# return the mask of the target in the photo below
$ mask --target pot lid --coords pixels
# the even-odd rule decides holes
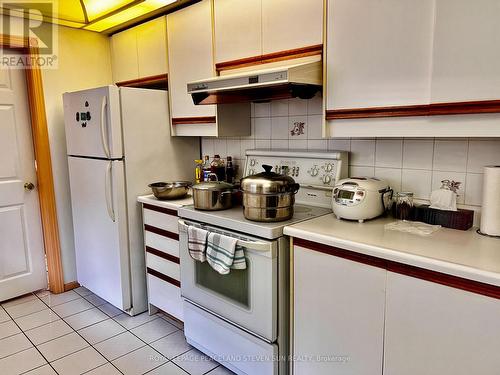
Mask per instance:
[[[296,191],[298,188],[298,184],[296,184],[294,179],[290,177],[272,172],[272,166],[268,165],[262,165],[265,171],[254,175],[245,177],[241,181],[241,189],[245,192],[261,194],[268,194],[292,192]]]
[[[193,185],[192,189],[199,190],[220,191],[224,191],[231,190],[235,187],[233,185],[222,181],[206,181],[208,182],[203,182]]]

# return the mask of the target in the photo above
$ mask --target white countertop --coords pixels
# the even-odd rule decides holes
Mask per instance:
[[[149,195],[139,196],[137,199],[139,202],[153,205],[169,209],[177,210],[179,208],[183,206],[193,204],[193,200],[192,195],[188,195],[182,199],[174,200],[159,200],[153,194]]]
[[[500,286],[500,239],[485,237],[476,233],[476,228],[464,231],[442,228],[428,236],[421,236],[414,234],[398,232],[384,229],[384,225],[395,220],[390,218],[377,219],[361,223],[336,219],[332,214],[323,216],[293,225],[285,227],[284,232],[287,235],[380,258],[394,261],[452,275],[493,285]]]

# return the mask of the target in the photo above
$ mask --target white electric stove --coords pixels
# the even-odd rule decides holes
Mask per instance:
[[[288,356],[289,352],[289,239],[283,235],[283,227],[331,213],[331,196],[334,184],[340,179],[347,177],[347,152],[322,152],[250,150],[246,152],[245,176],[260,172],[265,164],[273,166],[275,172],[287,174],[300,184],[292,219],[280,222],[263,223],[251,221],[244,218],[242,206],[220,211],[200,211],[191,206],[179,208],[179,234],[181,269],[181,293],[184,299],[184,313],[185,335],[189,343],[238,374],[286,375],[289,370]],[[244,248],[247,265],[246,270],[233,270],[227,275],[220,275],[205,262],[194,261],[189,255],[187,229],[191,225],[239,239],[238,244]]]

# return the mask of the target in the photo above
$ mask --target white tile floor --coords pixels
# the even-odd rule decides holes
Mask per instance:
[[[0,375],[28,374],[33,375],[71,375],[75,374],[106,375],[122,374],[129,375],[147,374],[152,375],[203,375],[227,375],[233,373],[186,343],[181,324],[161,313],[150,316],[146,313],[133,317],[128,316],[84,288],[80,288],[58,295],[42,291],[0,304]]]

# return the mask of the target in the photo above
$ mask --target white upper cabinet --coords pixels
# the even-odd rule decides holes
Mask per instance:
[[[497,374],[500,367],[500,357],[499,353],[500,343],[500,300],[468,292],[406,276],[388,272],[387,277],[387,294],[385,327],[384,364],[384,375],[449,375],[490,375]]]
[[[294,246],[293,327],[293,356],[305,358],[293,362],[294,374],[299,375],[367,375],[382,374],[386,270],[355,262],[301,247]],[[320,360],[317,356],[348,356],[344,360]],[[310,355],[314,360],[306,360]]]
[[[434,19],[434,0],[384,0],[372,1],[328,0],[327,11],[327,110],[420,104],[427,104],[430,100],[430,87],[433,31]]]
[[[149,77],[167,73],[168,69],[167,56],[167,40],[166,17],[161,17],[137,27],[137,48],[139,77]]]
[[[169,66],[169,89],[172,119],[178,118],[216,116],[216,105],[194,105],[192,98],[187,92],[187,83],[214,76],[214,70],[212,48],[212,38],[211,5],[210,0],[205,0],[170,14],[167,17],[168,54]]]
[[[262,50],[264,55],[271,53],[315,45],[319,45],[323,43],[323,0],[262,0]]]
[[[113,35],[111,38],[111,50],[112,66],[113,82],[120,82],[137,79],[139,76],[137,49],[137,34],[135,29],[129,29]]]
[[[166,20],[164,16],[135,27],[116,34],[111,37],[111,47],[113,79],[114,82],[121,82],[160,75],[167,73],[168,68],[167,61],[166,30]]]
[[[436,0],[436,22],[434,44],[432,84],[432,102],[452,102],[500,99],[500,0]]]
[[[230,61],[250,57],[323,44],[323,0],[254,0],[215,0],[214,28],[215,26],[216,63]]]
[[[216,63],[234,60],[261,55],[262,51],[262,33],[261,14],[262,0],[215,0],[214,11],[214,16]]]

